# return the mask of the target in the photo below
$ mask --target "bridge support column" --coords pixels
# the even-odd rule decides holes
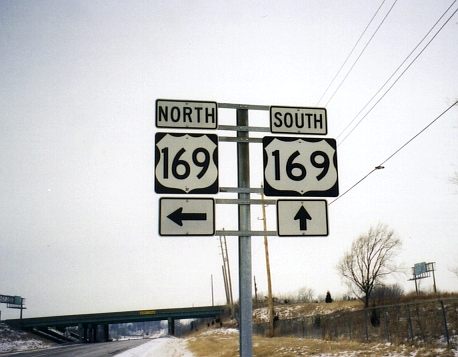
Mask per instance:
[[[168,333],[169,335],[174,336],[175,334],[175,319],[173,318],[168,318]]]
[[[88,342],[91,343],[97,342],[97,324],[88,324],[87,329],[88,338]]]
[[[95,342],[108,342],[109,334],[109,325],[107,324],[102,324],[100,325],[96,325],[94,329],[95,331]]]
[[[78,324],[78,334],[81,342],[87,342],[88,333],[87,332],[87,325],[85,324]]]
[[[99,326],[100,325],[96,324],[94,326],[93,324],[92,333],[93,337],[92,338],[92,342],[99,342],[98,335],[98,330]]]
[[[108,342],[109,340],[109,326],[108,324],[104,324],[103,327],[103,340],[104,342]]]

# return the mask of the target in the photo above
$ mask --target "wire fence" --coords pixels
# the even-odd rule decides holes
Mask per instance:
[[[199,319],[185,320],[175,320],[175,337],[184,337],[195,331],[198,331],[203,328],[208,327],[206,328],[213,327],[222,327],[222,321],[218,318],[197,318]]]
[[[384,341],[397,344],[409,341],[436,342],[440,340],[450,345],[458,343],[458,298],[449,298],[404,304],[375,307],[353,312],[340,312],[331,314],[302,317],[275,321],[274,336],[295,336],[305,338],[319,338],[331,340],[347,339],[361,341]],[[267,335],[268,329],[268,323],[253,324],[253,333],[261,335]]]

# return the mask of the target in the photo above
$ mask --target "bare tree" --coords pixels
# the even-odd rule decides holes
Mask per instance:
[[[379,224],[375,227],[371,227],[368,232],[359,236],[352,244],[351,250],[347,252],[338,264],[337,268],[341,276],[346,279],[356,296],[363,300],[365,307],[369,307],[369,300],[372,292],[377,284],[382,283],[383,278],[396,270],[393,259],[401,245],[401,241],[392,230],[383,224]]]
[[[450,182],[454,184],[458,185],[458,172],[456,172],[455,171],[454,176],[450,177]]]
[[[456,185],[458,185],[458,171],[455,171],[455,172],[451,178],[450,176],[450,182]]]
[[[449,269],[452,273],[454,273],[457,277],[458,279],[458,265],[453,268]]]
[[[300,302],[309,302],[313,301],[314,292],[313,291],[311,288],[303,287],[299,289],[297,293],[297,300]]]

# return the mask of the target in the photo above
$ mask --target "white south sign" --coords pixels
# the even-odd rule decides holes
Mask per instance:
[[[319,197],[334,197],[338,196],[338,181],[336,143],[335,139],[321,138],[275,137],[269,136],[263,138],[264,185],[264,194],[267,196],[296,196]]]
[[[178,193],[201,194],[214,194],[218,192],[218,137],[214,134],[186,134],[156,133],[155,138],[155,193]]]
[[[270,106],[270,128],[272,133],[302,134],[325,135],[327,134],[327,112],[325,108],[305,107],[296,107]]]

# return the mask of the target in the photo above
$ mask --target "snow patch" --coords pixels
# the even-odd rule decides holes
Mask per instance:
[[[41,340],[30,337],[30,335],[25,332],[19,331],[12,329],[6,324],[0,323],[0,353],[13,352],[19,352],[40,349],[48,348],[54,345],[48,344]]]
[[[201,336],[206,336],[217,335],[221,336],[222,335],[230,335],[239,334],[239,332],[237,329],[233,328],[220,328],[218,329],[208,330],[202,333]]]
[[[164,337],[162,338],[155,339],[142,345],[132,349],[116,355],[116,357],[184,357],[195,357],[189,350],[187,350],[185,341],[181,339],[172,337]]]

